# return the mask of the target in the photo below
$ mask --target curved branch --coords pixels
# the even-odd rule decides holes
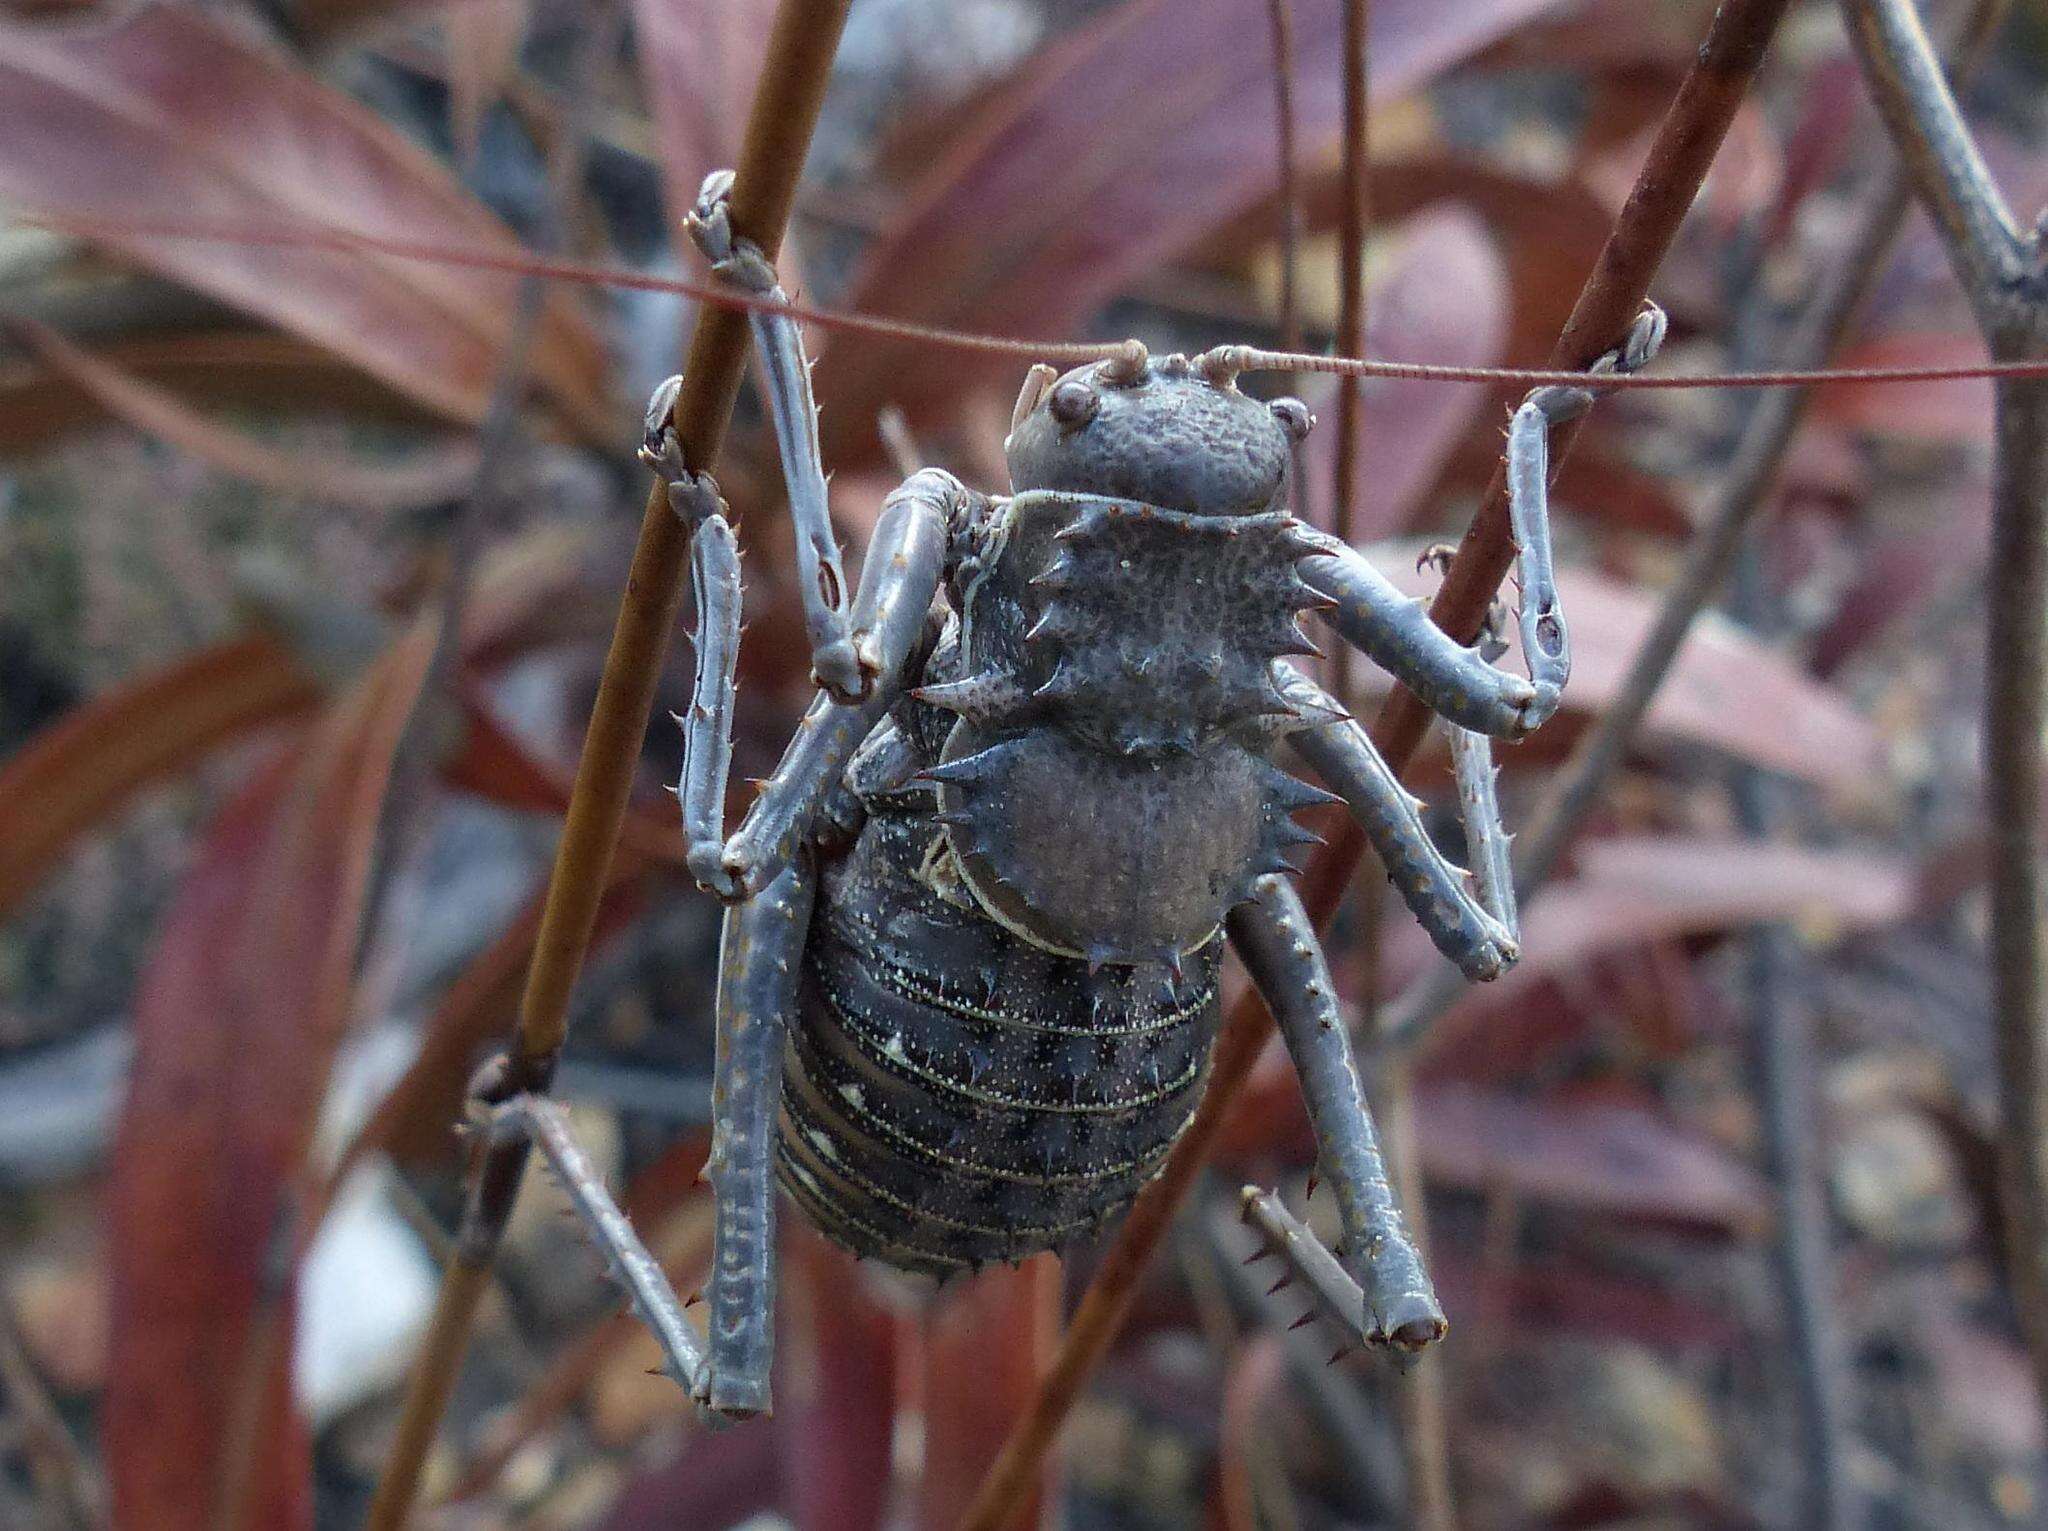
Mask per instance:
[[[1939,229],[1960,279],[1989,329],[2001,297],[2027,273],[2030,243],[2020,232],[1963,119],[1932,44],[1910,0],[1843,0],[1844,22],[1863,63],[1863,74],[1921,200]]]

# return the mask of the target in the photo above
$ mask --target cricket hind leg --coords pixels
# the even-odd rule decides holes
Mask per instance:
[[[575,1139],[564,1107],[539,1095],[519,1094],[492,1106],[485,1128],[493,1140],[525,1138],[539,1150],[605,1259],[608,1274],[626,1293],[635,1311],[655,1337],[664,1356],[664,1372],[694,1397],[706,1381],[706,1351],[663,1272],[605,1186],[601,1176]]]
[[[770,1412],[776,1263],[775,1217],[776,1139],[786,1037],[796,1020],[797,994],[817,879],[809,856],[800,856],[759,894],[727,911],[720,952],[713,1095],[713,1141],[705,1173],[716,1200],[707,1364],[697,1398],[715,1415],[742,1417]]]
[[[1305,909],[1284,874],[1265,874],[1257,880],[1253,897],[1233,910],[1227,922],[1230,939],[1271,1010],[1295,1066],[1317,1140],[1322,1172],[1337,1198],[1344,1235],[1344,1263],[1362,1290],[1362,1312],[1356,1316],[1359,1334],[1369,1342],[1408,1352],[1418,1351],[1442,1337],[1447,1326],[1431,1282],[1397,1204],[1336,999],[1327,963]]]
[[[482,1072],[471,1094],[489,1113],[486,1129],[496,1138],[524,1137],[543,1153],[622,1289],[663,1350],[665,1369],[713,1418],[740,1419],[770,1412],[776,1260],[774,1201],[777,1124],[787,1028],[794,1023],[798,979],[813,905],[815,874],[809,859],[802,857],[757,896],[728,910],[721,946],[713,1091],[713,1140],[705,1174],[715,1198],[709,1340],[699,1340],[666,1278],[575,1141],[561,1106],[529,1093],[504,1098],[495,1088],[503,1065]]]

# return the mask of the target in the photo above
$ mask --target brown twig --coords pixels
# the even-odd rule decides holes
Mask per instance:
[[[2007,1254],[2013,1298],[2043,1404],[2048,1407],[2048,1068],[2044,1053],[2041,832],[2044,702],[2048,659],[2048,382],[2005,380],[1997,390],[1984,725],[1987,811],[1991,840],[1992,995],[2001,1094],[2001,1187],[2008,1224]],[[1902,0],[1843,0],[1844,15],[1873,95],[1995,358],[2035,360],[2048,354],[2048,288],[2039,230],[2022,234],[1981,158],[1914,9]]]
[[[1577,303],[1558,352],[1568,365],[1588,363],[1620,338],[1640,308],[1655,268],[1676,233],[1789,0],[1727,0],[1720,10],[1657,135],[1651,154]],[[1117,1331],[1142,1271],[1191,1186],[1265,1040],[1271,1017],[1253,994],[1232,1010],[1218,1039],[1205,1096],[1158,1178],[1141,1193],[1083,1298],[1039,1396],[1004,1446],[963,1526],[970,1531],[1000,1531],[1025,1493],[1064,1416]],[[1482,620],[1511,554],[1503,498],[1492,496],[1453,561],[1434,613],[1447,629],[1470,637]],[[1312,862],[1304,878],[1303,899],[1319,926],[1327,924],[1363,850],[1363,835],[1350,822]],[[1383,714],[1376,732],[1380,747],[1398,771],[1421,740],[1420,715],[1410,724]]]
[[[587,949],[680,600],[689,539],[658,485],[651,490],[583,748],[524,992],[506,1079],[509,1093],[545,1093],[565,1035],[568,1001]],[[782,0],[748,119],[732,200],[732,225],[772,259],[781,243],[850,0]],[[398,1531],[416,1497],[419,1475],[455,1378],[484,1273],[493,1259],[530,1151],[525,1138],[480,1145],[454,1256],[447,1268],[421,1360],[415,1368],[398,1435],[369,1518],[370,1531]],[[672,419],[687,462],[701,472],[715,464],[743,374],[747,341],[746,316],[734,307],[706,307],[699,314]]]
[[[1368,312],[1364,242],[1369,218],[1369,0],[1344,0],[1342,39],[1342,91],[1341,198],[1339,218],[1339,306],[1335,349],[1344,355],[1364,355]],[[1333,532],[1346,543],[1353,539],[1362,446],[1363,380],[1346,376],[1338,381],[1337,444],[1333,476]],[[1348,700],[1352,666],[1348,645],[1339,644],[1331,651],[1327,672],[1332,692],[1341,700]]]
[[[1300,350],[1302,342],[1299,309],[1299,249],[1302,224],[1294,101],[1294,38],[1292,0],[1269,0],[1269,17],[1274,66],[1277,171],[1280,220],[1280,280],[1278,330],[1283,350]]]

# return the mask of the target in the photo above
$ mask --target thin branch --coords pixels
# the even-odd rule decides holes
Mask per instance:
[[[1778,922],[1756,928],[1745,936],[1746,985],[1752,1036],[1752,1072],[1762,1105],[1765,1167],[1778,1203],[1772,1241],[1783,1307],[1780,1335],[1791,1356],[1806,1469],[1803,1523],[1828,1531],[1848,1531],[1864,1521],[1846,1458],[1847,1390],[1833,1308],[1833,1262],[1820,1152],[1809,1017],[1795,990],[1798,947],[1790,926]],[[1775,838],[1784,815],[1785,782],[1754,766],[1739,762],[1731,772],[1730,793],[1742,830],[1760,843]],[[1738,606],[1755,627],[1765,602],[1753,544]]]
[[[1938,226],[1960,279],[1980,313],[2031,270],[2029,242],[2022,237],[1963,120],[1931,42],[1910,0],[1843,0],[1844,21],[1861,58],[1875,100],[1922,202]]]
[[[1294,101],[1294,38],[1292,0],[1269,0],[1269,17],[1274,66],[1277,172],[1279,191],[1281,266],[1278,327],[1282,348],[1293,352],[1302,348],[1298,298],[1301,225],[1302,221]]]
[[[1991,988],[2001,1099],[2001,1189],[2009,1229],[2006,1253],[2013,1299],[2043,1405],[2048,1407],[2048,1044],[2043,992],[2041,824],[2044,688],[2048,682],[2048,382],[2004,380],[1997,391],[1984,722],[1986,801],[1991,843]],[[1917,19],[1899,0],[1844,0],[1845,17],[1864,62],[1866,80],[1943,240],[1993,354],[2002,359],[2048,355],[2048,289],[2043,285],[2038,236],[2019,236],[1944,83]]]
[[[1445,1371],[1441,1366],[1419,1365],[1392,1382],[1394,1408],[1403,1460],[1409,1523],[1420,1531],[1456,1531],[1457,1517],[1452,1486]],[[1429,1233],[1424,1183],[1416,1134],[1417,1121],[1413,1071],[1403,1062],[1383,1070],[1375,1088],[1397,1195],[1408,1212],[1411,1234],[1427,1258]]]
[[[509,1093],[545,1094],[565,1035],[569,997],[587,950],[681,598],[689,538],[658,484],[651,489],[576,776],[524,992],[505,1084]],[[530,1154],[526,1138],[480,1144],[455,1256],[448,1265],[421,1359],[413,1374],[398,1435],[369,1518],[370,1531],[399,1531],[416,1496],[419,1476],[454,1382],[473,1314]],[[781,243],[850,0],[782,0],[748,119],[733,195],[732,224],[772,259]],[[708,306],[700,310],[672,420],[687,461],[701,472],[715,463],[738,391],[746,359],[747,323],[742,311]]]
[[[2008,1223],[2007,1254],[2019,1326],[2029,1349],[2043,1406],[2048,1408],[2048,1156],[2048,1059],[2044,1059],[2043,957],[2041,923],[2044,907],[2041,861],[2044,689],[2048,687],[2048,644],[2044,644],[2043,624],[2048,598],[2048,383],[2006,384],[1998,391],[1987,630],[1987,671],[1984,723],[1987,812],[1991,839],[1992,996],[2002,1105],[2002,1189]]]
[[[1559,352],[1565,364],[1589,362],[1618,341],[1635,317],[1658,263],[1674,238],[1790,0],[1726,0],[1674,100],[1646,165],[1574,310]],[[1083,1298],[1037,1399],[1007,1440],[963,1525],[969,1531],[1000,1531],[1023,1498],[1065,1415],[1121,1325],[1139,1277],[1193,1183],[1265,1041],[1271,1021],[1254,992],[1233,1009],[1218,1038],[1204,1097],[1158,1178],[1140,1194]],[[1456,606],[1439,599],[1438,620],[1472,635],[1508,567],[1505,498],[1476,522],[1447,574],[1445,590],[1472,589]],[[1364,849],[1363,835],[1350,822],[1314,860],[1304,878],[1303,899],[1319,926],[1328,923]],[[1383,715],[1377,741],[1395,769],[1406,766],[1422,731]]]
[[[1364,355],[1368,300],[1365,265],[1365,239],[1369,216],[1369,0],[1344,0],[1342,39],[1342,87],[1341,201],[1339,225],[1339,307],[1335,348],[1342,354]],[[1337,441],[1333,489],[1333,532],[1346,543],[1353,539],[1362,447],[1363,381],[1345,376],[1338,383]],[[1348,646],[1339,644],[1330,652],[1328,678],[1334,695],[1348,702],[1352,661]]]

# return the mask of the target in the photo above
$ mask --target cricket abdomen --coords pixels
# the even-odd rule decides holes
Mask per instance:
[[[1093,1233],[1156,1172],[1199,1100],[1216,1021],[1217,942],[1188,958],[1178,981],[1162,969],[1088,966],[1028,945],[966,904],[956,904],[916,874],[935,841],[928,823],[872,819],[851,855],[832,870],[808,948],[800,1021],[787,1047],[780,1148],[781,1183],[828,1236],[857,1254],[941,1276],[1070,1244]]]

